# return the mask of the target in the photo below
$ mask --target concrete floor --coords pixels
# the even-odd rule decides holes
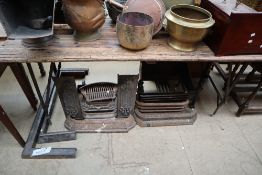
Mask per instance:
[[[198,117],[194,125],[185,126],[143,128],[137,126],[128,133],[108,134],[77,134],[77,140],[73,141],[39,145],[45,147],[49,146],[66,147],[78,147],[76,159],[62,160],[27,160],[21,159],[21,155],[22,149],[4,127],[0,123],[0,175],[10,174],[29,175],[43,174],[58,175],[74,174],[107,175],[188,175],[192,174],[197,175],[262,175],[262,115],[245,115],[239,118],[235,117],[234,113],[236,112],[237,108],[233,101],[229,100],[227,104],[213,117],[208,116],[215,107],[215,98],[214,91],[211,87],[210,83],[206,83],[197,102]],[[32,123],[35,115],[14,77],[8,68],[0,80],[0,102],[3,107],[25,139],[27,138]],[[96,75],[100,75],[100,80],[108,80],[108,74],[113,74],[112,71],[118,71],[113,67],[129,68],[132,73],[138,70],[138,63],[129,63],[128,65],[121,63],[107,62],[105,63],[73,64],[79,66],[88,66],[90,69],[90,76],[86,79],[89,81],[98,80]],[[65,118],[58,99],[53,116],[53,124],[50,128],[51,131],[65,130],[63,124]],[[38,80],[43,90],[47,78],[41,78],[36,64],[34,68]],[[115,81],[117,76],[115,76],[109,81]]]

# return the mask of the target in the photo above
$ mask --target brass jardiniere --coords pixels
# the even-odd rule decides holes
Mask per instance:
[[[212,19],[212,15],[206,10],[197,6],[184,4],[179,4],[181,5],[176,5],[171,7],[165,14],[165,16],[167,20],[167,24],[166,28],[170,36],[168,43],[170,46],[178,50],[183,51],[194,51],[196,48],[196,44],[204,38],[208,31],[208,29],[216,22]]]

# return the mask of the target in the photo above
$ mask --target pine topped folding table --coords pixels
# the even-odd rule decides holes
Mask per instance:
[[[138,51],[130,51],[123,48],[118,43],[114,26],[108,18],[102,29],[102,38],[92,42],[75,42],[71,29],[66,29],[62,26],[55,26],[55,32],[54,39],[45,46],[41,47],[24,47],[19,40],[7,40],[0,43],[0,63],[26,63],[40,99],[40,106],[38,110],[26,143],[25,148],[22,154],[22,158],[74,158],[76,153],[76,148],[54,148],[47,154],[32,157],[32,152],[37,149],[35,146],[39,138],[40,133],[47,129],[48,123],[53,110],[53,102],[56,95],[54,83],[52,82],[51,77],[57,75],[61,66],[61,62],[80,62],[103,61],[150,61],[157,62],[159,61],[182,62],[180,61],[189,62],[258,62],[262,61],[262,55],[248,55],[230,56],[216,57],[210,49],[203,43],[199,45],[196,51],[192,52],[179,52],[168,46],[167,41],[168,35],[161,31],[152,41],[149,47],[144,50]],[[44,95],[42,96],[37,85],[37,83],[32,70],[31,63],[38,63],[40,62],[51,62],[51,68],[49,73],[48,84]],[[75,133],[71,132],[60,133],[61,140],[71,139],[75,138]],[[42,139],[46,138],[50,140],[55,139],[45,134]],[[81,74],[86,74],[88,70],[82,70]],[[57,68],[55,63],[59,63]]]

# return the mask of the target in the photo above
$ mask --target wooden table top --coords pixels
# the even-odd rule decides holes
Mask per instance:
[[[72,34],[55,34],[53,41],[46,46],[42,47],[27,47],[23,46],[20,40],[7,40],[3,42],[0,42],[0,62],[59,62],[104,61],[218,61],[222,62],[257,61],[262,61],[262,55],[246,55],[230,56],[216,57],[210,49],[203,43],[199,44],[197,50],[193,52],[184,52],[176,51],[167,44],[168,35],[164,32],[158,34],[152,41],[149,47],[141,51],[132,51],[122,48],[119,44],[116,35],[115,28],[110,19],[107,20],[101,31],[102,37],[98,40],[90,42],[76,42]]]

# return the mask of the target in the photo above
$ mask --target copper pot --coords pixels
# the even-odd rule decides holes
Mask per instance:
[[[75,36],[77,40],[94,40],[100,37],[100,33],[98,31],[99,28],[101,28],[105,21],[105,13],[103,5],[103,0],[63,0],[63,7],[65,18],[65,19],[70,26],[74,29],[75,29]]]

